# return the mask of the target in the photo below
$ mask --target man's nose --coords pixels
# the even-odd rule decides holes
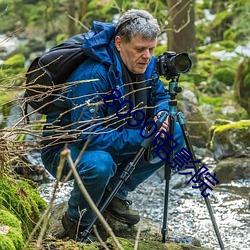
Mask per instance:
[[[146,50],[145,50],[142,56],[144,59],[150,59],[151,58],[151,54],[149,50],[150,49]]]

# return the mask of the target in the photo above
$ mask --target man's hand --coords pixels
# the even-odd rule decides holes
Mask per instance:
[[[163,123],[159,131],[156,135],[155,138],[159,133],[159,132],[163,131],[162,130],[167,133],[168,131],[169,133],[169,118],[167,115],[167,117]],[[155,115],[154,120],[155,121],[157,121],[159,118],[162,112],[166,112],[165,111],[161,111],[156,114],[158,115]],[[162,139],[164,137],[164,133],[162,133],[161,135]]]

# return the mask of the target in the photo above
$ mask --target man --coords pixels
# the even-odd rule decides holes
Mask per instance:
[[[42,152],[42,159],[47,170],[55,177],[61,152],[66,142],[74,162],[77,158],[77,170],[85,186],[97,207],[101,202],[116,185],[122,172],[126,166],[133,158],[139,149],[145,133],[143,126],[150,117],[157,119],[162,111],[168,111],[168,104],[169,96],[166,92],[155,70],[155,59],[152,55],[157,43],[157,37],[160,31],[157,21],[152,15],[145,11],[139,10],[130,10],[122,15],[117,24],[94,22],[92,29],[86,34],[83,44],[88,57],[73,73],[68,80],[68,88],[62,92],[62,97],[54,103],[55,107],[47,117],[47,124],[44,130],[44,148]],[[133,225],[139,222],[140,216],[130,208],[131,203],[127,199],[128,194],[166,163],[156,155],[156,150],[151,150],[151,160],[141,159],[130,177],[122,186],[106,210],[111,215],[122,222]],[[94,215],[75,182],[68,204],[68,209],[62,220],[65,230],[71,238],[81,237],[81,232],[92,222]],[[175,139],[178,143],[177,151],[183,147],[183,140],[180,127],[176,122],[175,129]],[[121,115],[130,110],[129,103],[133,106],[133,110],[141,110],[121,119]],[[111,91],[114,95],[115,105],[109,104],[107,96]],[[70,168],[66,162],[63,171],[63,177],[68,174]],[[168,131],[168,119],[162,125],[162,131]],[[80,219],[80,229],[77,236],[77,225]],[[84,146],[86,146],[84,153],[78,158]],[[92,80],[88,82],[76,83],[83,80]],[[144,122],[137,126],[143,118]],[[82,217],[81,211],[85,211]],[[103,99],[107,100],[105,105]]]

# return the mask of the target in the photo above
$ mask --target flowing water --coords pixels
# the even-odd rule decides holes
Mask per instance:
[[[194,237],[200,240],[202,246],[216,250],[220,249],[218,242],[204,199],[198,190],[191,187],[191,185],[183,186],[183,181],[178,174],[174,174],[170,182],[170,187],[168,209],[168,219],[167,224],[171,234],[180,239],[184,236]],[[210,203],[226,250],[250,250],[250,202],[249,198],[250,188],[250,180],[233,181],[229,184],[223,184],[219,185],[212,191],[208,197]],[[148,219],[161,228],[164,208],[165,181],[158,172],[137,188],[136,192],[132,192],[129,197],[133,202],[133,208],[139,211],[140,215]],[[55,203],[68,200],[72,186],[71,181],[59,189]],[[40,185],[40,191],[45,200],[49,201],[51,194],[53,187],[53,182]],[[172,187],[179,183],[184,187],[174,188]],[[213,164],[210,158],[210,167]]]

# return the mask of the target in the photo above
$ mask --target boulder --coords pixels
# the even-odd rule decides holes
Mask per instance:
[[[213,172],[216,173],[216,177],[220,182],[221,183],[226,183],[230,182],[234,180],[245,179],[249,179],[250,177],[250,158],[245,157],[241,157],[237,158],[228,157],[217,164]]]
[[[250,157],[250,120],[243,120],[236,122],[232,122],[228,121],[227,123],[220,124],[216,124],[211,127],[210,134],[210,142],[209,147],[213,151],[215,160],[220,160],[227,157],[240,157],[238,156]]]
[[[140,223],[134,226],[129,226],[125,224],[119,222],[115,220],[111,217],[104,214],[106,220],[109,224],[120,243],[125,250],[134,249],[135,241],[139,230],[140,232],[138,244],[140,249],[144,249],[173,250],[177,249],[182,250],[208,250],[210,249],[201,246],[199,240],[193,237],[177,236],[171,235],[167,238],[166,243],[161,243],[161,229],[153,224],[149,221],[145,219],[141,219]],[[86,245],[85,243],[78,243],[73,241],[66,238],[58,239],[58,235],[63,235],[63,228],[61,222],[61,217],[65,212],[68,204],[64,203],[57,204],[53,207],[51,216],[51,220],[47,232],[47,238],[44,239],[43,244],[47,246],[50,244],[54,246],[60,246],[60,249],[79,249],[76,247],[83,247],[87,249],[103,249],[103,247],[97,242]],[[112,238],[108,237],[105,242],[108,245],[109,249],[114,249],[114,243]],[[99,229],[104,230],[100,225],[96,228]],[[102,232],[98,231],[100,235],[104,235]]]

